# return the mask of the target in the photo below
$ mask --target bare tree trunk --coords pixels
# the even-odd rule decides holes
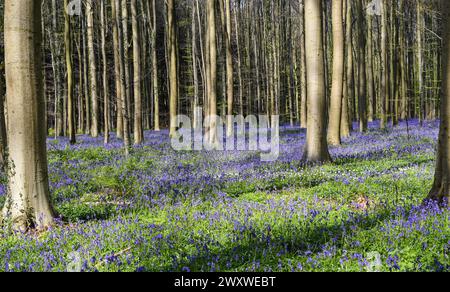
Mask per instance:
[[[98,116],[99,112],[98,103],[98,92],[97,79],[96,56],[94,46],[94,4],[93,0],[87,0],[86,4],[87,12],[87,31],[88,47],[89,61],[90,83],[91,99],[92,107],[91,112],[92,116],[91,127],[91,137],[98,137],[99,133],[99,129]]]
[[[341,145],[341,136],[340,131],[342,108],[343,86],[344,64],[344,43],[343,20],[343,16],[342,12],[343,8],[343,0],[333,0],[332,5],[332,15],[333,37],[333,61],[331,102],[329,115],[328,142],[332,145]]]
[[[303,159],[307,162],[312,163],[323,163],[331,160],[328,150],[327,140],[326,115],[325,72],[324,64],[323,37],[322,8],[322,0],[305,0],[305,30],[306,65],[307,75],[308,109],[307,135]]]
[[[443,40],[444,41],[443,48],[442,66],[443,74],[441,109],[441,119],[437,160],[436,170],[434,183],[431,191],[428,197],[430,199],[441,201],[447,200],[447,204],[449,203],[450,195],[450,132],[449,134],[450,126],[450,1],[441,1],[441,11],[444,24],[442,32],[444,33]]]
[[[131,104],[130,70],[129,63],[129,49],[130,47],[128,31],[128,4],[127,0],[122,0],[121,4],[122,34],[122,48],[121,52],[122,52],[123,68],[122,72],[123,76],[123,98],[122,105],[123,110],[122,112],[123,116],[123,120],[124,140],[126,150],[126,154],[128,154],[128,151],[131,144],[130,139],[131,139],[130,134]]]
[[[169,68],[170,100],[169,104],[170,108],[170,136],[173,137],[176,135],[176,122],[178,98],[178,73],[177,67],[178,63],[177,58],[176,18],[175,11],[175,0],[168,0],[167,3],[168,25],[168,34],[169,60]]]
[[[359,46],[358,50],[359,54],[359,68],[358,73],[359,79],[358,102],[358,108],[360,124],[360,132],[365,132],[367,129],[367,91],[366,60],[366,55],[365,57],[366,47],[365,23],[365,19],[364,15],[365,13],[364,4],[364,0],[358,0],[358,19],[359,37],[358,35],[359,42]]]
[[[210,81],[208,94],[207,95],[209,98],[209,107],[208,114],[212,118],[210,123],[209,134],[209,142],[212,146],[216,147],[218,143],[217,130],[217,121],[214,119],[217,115],[217,53],[216,24],[215,1],[207,1],[207,23],[208,31],[207,29],[208,36],[209,46],[208,44],[209,52],[209,67],[210,76],[209,81]]]
[[[342,105],[341,128],[341,137],[345,138],[350,136],[351,128],[352,130],[349,108],[349,101],[354,100],[354,82],[353,59],[353,47],[352,43],[353,37],[352,6],[351,0],[346,0],[346,37],[347,63],[345,79],[343,96]]]
[[[302,128],[307,128],[307,120],[308,122],[307,116],[308,112],[307,105],[307,87],[306,80],[307,82],[306,69],[306,64],[305,41],[305,17],[304,8],[305,0],[300,0],[300,12],[299,10],[300,18],[300,31],[301,35],[300,40],[300,78],[301,94],[300,92],[301,98],[301,111],[300,116],[301,114],[300,123]]]
[[[134,82],[133,86],[134,90],[134,144],[137,145],[142,144],[144,139],[142,124],[142,115],[141,74],[141,68],[140,61],[141,63],[140,51],[139,28],[137,18],[137,9],[136,0],[131,0],[132,27],[133,43],[133,58],[134,78]]]
[[[5,93],[3,89],[4,87],[4,81],[3,76],[0,76],[0,171],[2,171],[6,172],[7,170],[7,131],[6,127],[5,108]]]
[[[387,68],[388,64],[387,57],[387,4],[385,0],[382,4],[381,31],[381,53],[380,51],[381,57],[381,68],[380,72],[381,76],[380,84],[381,84],[380,88],[381,100],[380,104],[381,106],[381,113],[380,128],[385,130],[387,122],[387,110],[388,110],[386,106],[389,99],[389,91],[387,83],[388,76],[388,72]]]
[[[14,146],[9,149],[10,166],[9,179],[9,192],[3,212],[4,219],[11,221],[13,229],[24,231],[31,227],[43,228],[53,223],[54,213],[50,201],[47,160],[45,113],[45,99],[43,91],[41,38],[42,38],[41,23],[41,0],[5,0],[5,62],[6,74],[8,119],[15,122],[8,123],[8,141]]]
[[[376,103],[375,94],[374,81],[373,58],[373,16],[369,14],[367,18],[367,69],[366,67],[367,73],[367,101],[368,108],[367,117],[369,122],[373,122],[376,112],[375,107]]]
[[[109,118],[109,91],[108,76],[107,74],[108,68],[106,50],[106,17],[105,0],[101,0],[100,5],[101,30],[101,50],[103,66],[103,84],[104,114],[104,144],[108,144],[110,139]]]
[[[68,131],[69,137],[71,145],[76,143],[75,123],[74,112],[74,102],[73,98],[74,92],[73,69],[72,60],[72,44],[70,16],[67,13],[66,9],[64,9],[65,25],[64,39],[65,45],[65,55],[67,71],[67,109]],[[64,7],[68,7],[68,0],[64,0]]]
[[[160,122],[159,89],[158,70],[157,47],[157,21],[156,4],[156,0],[153,0],[152,8],[153,20],[152,18],[153,23],[152,28],[152,55],[153,77],[153,84],[154,106],[154,125],[155,131],[160,131]]]
[[[121,57],[119,41],[120,39],[119,34],[120,26],[119,21],[118,12],[120,8],[120,0],[111,0],[112,16],[113,36],[114,58],[115,80],[116,95],[117,103],[116,101],[117,117],[117,128],[116,130],[118,139],[123,139],[123,132],[124,134],[123,125],[123,114],[122,109],[123,95],[122,88],[121,63],[122,62]]]
[[[232,117],[233,113],[234,91],[233,63],[232,48],[231,44],[232,30],[232,24],[231,7],[230,0],[225,0],[226,29],[226,35],[225,39],[226,47],[226,57],[227,79],[227,113],[228,117],[227,124],[227,136],[230,137],[233,131]]]

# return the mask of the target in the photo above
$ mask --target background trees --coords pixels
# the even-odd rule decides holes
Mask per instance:
[[[44,73],[48,129],[51,134],[71,136],[71,141],[75,140],[74,134],[88,133],[94,136],[115,130],[118,137],[128,144],[142,142],[144,129],[170,128],[170,117],[180,113],[194,117],[194,108],[202,106],[205,114],[211,112],[211,102],[215,100],[218,115],[245,114],[280,114],[283,123],[299,124],[306,129],[308,109],[305,39],[305,1],[268,0],[216,0],[211,3],[205,0],[171,1],[154,0],[143,3],[126,0],[102,1],[82,1],[82,14],[64,18],[64,2],[45,0],[42,4],[44,36]],[[371,6],[368,0],[351,0],[339,1],[321,0],[325,73],[326,123],[331,144],[339,144],[339,138],[348,136],[353,122],[360,121],[360,130],[365,131],[367,121],[380,120],[382,127],[407,118],[432,119],[438,117],[441,56],[440,17],[437,3],[412,0],[394,1],[383,1],[381,7]],[[208,72],[211,59],[211,40],[215,36],[217,52],[216,84],[211,92]],[[208,5],[213,5],[214,21],[211,21]],[[344,68],[333,73],[336,65],[344,63]],[[208,33],[210,25],[215,25],[215,33]],[[345,40],[344,49],[335,47]],[[342,91],[339,84],[343,70]]]

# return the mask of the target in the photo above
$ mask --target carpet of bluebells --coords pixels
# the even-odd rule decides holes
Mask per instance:
[[[286,127],[281,130],[281,156],[276,162],[261,162],[258,152],[176,152],[171,149],[167,132],[146,132],[144,145],[133,149],[129,158],[124,158],[121,141],[114,139],[106,148],[102,138],[78,137],[79,143],[72,146],[64,139],[48,139],[50,184],[53,203],[60,217],[57,224],[47,231],[13,235],[0,230],[0,271],[65,271],[71,262],[70,253],[77,252],[80,257],[83,271],[344,271],[366,271],[373,266],[374,254],[379,256],[376,269],[383,271],[450,271],[450,209],[432,202],[422,203],[432,185],[438,122],[428,122],[421,127],[416,120],[392,129],[381,131],[373,122],[367,134],[353,133],[352,137],[344,140],[343,146],[329,149],[335,162],[321,166],[303,166],[301,161],[305,132],[297,128]],[[2,173],[0,189],[0,205],[4,204],[5,179]]]

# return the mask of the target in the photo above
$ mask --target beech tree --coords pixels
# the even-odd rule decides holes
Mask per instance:
[[[343,0],[334,0],[332,3],[333,49],[333,59],[332,82],[331,102],[329,118],[328,137],[328,142],[332,145],[341,145],[341,120],[342,110],[343,88],[344,66],[344,44],[343,11]]]
[[[450,115],[450,1],[441,1],[441,8],[443,23],[444,21],[443,30],[443,53],[442,62],[443,78],[441,102],[441,117],[437,159],[434,183],[428,198],[442,202],[446,199],[448,204],[450,197]]]
[[[8,120],[13,122],[8,123],[7,130],[9,145],[15,145],[9,149],[9,193],[2,213],[6,223],[10,222],[14,229],[23,231],[31,227],[43,228],[53,223],[54,212],[50,202],[47,161],[44,88],[41,68],[42,62],[41,0],[5,0],[4,8],[5,53],[6,93],[7,98]]]
[[[176,133],[176,117],[177,113],[178,93],[178,72],[177,68],[178,64],[177,60],[176,29],[175,1],[176,0],[168,0],[167,3],[168,30],[168,37],[169,59],[169,88],[170,96],[169,100],[170,114],[170,136],[174,137]]]
[[[305,37],[306,67],[308,102],[307,135],[303,158],[306,162],[313,163],[323,163],[331,160],[328,149],[326,133],[327,129],[326,124],[326,109],[325,76],[323,42],[322,0],[305,0]]]

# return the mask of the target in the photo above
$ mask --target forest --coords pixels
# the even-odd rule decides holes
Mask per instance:
[[[406,272],[450,272],[450,0],[0,0],[0,207],[0,272]]]

